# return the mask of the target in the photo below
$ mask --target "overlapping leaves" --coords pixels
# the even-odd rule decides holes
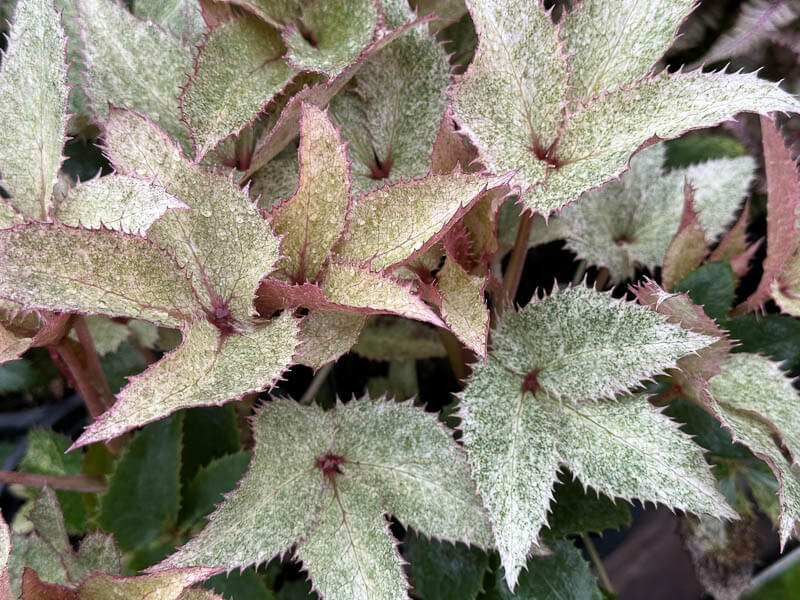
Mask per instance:
[[[651,75],[653,66],[670,45],[677,27],[693,6],[691,0],[652,0],[630,3],[610,3],[597,0],[582,2],[555,26],[540,3],[516,0],[474,0],[468,4],[480,39],[475,59],[451,91],[454,116],[478,148],[487,167],[497,173],[517,169],[516,181],[522,186],[524,206],[547,215],[579,197],[582,192],[606,182],[624,171],[631,155],[655,139],[672,139],[688,129],[713,125],[740,112],[800,111],[800,103],[774,85],[751,74],[689,73]],[[609,22],[625,23],[614,28]]]
[[[253,425],[256,447],[249,471],[239,486],[215,512],[203,532],[156,567],[153,571],[186,566],[205,566],[232,569],[262,563],[293,548],[322,596],[333,600],[366,598],[392,599],[406,596],[406,584],[384,514],[391,514],[401,522],[431,536],[486,546],[492,542],[487,519],[474,493],[465,459],[448,432],[434,417],[408,403],[360,399],[326,412],[316,407],[305,408],[284,399],[270,402],[255,415]]]
[[[506,315],[493,334],[494,348],[484,363],[478,363],[461,397],[460,411],[465,444],[478,490],[489,512],[507,580],[512,588],[532,546],[538,544],[538,533],[546,523],[553,485],[561,464],[566,466],[584,483],[609,496],[660,502],[679,509],[725,517],[735,516],[714,487],[714,479],[698,448],[642,396],[624,396],[642,380],[674,366],[677,360],[714,342],[717,338],[684,330],[653,311],[583,288],[573,288],[533,302],[519,312]]]

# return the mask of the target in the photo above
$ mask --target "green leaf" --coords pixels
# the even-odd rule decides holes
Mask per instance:
[[[236,410],[234,405],[226,405],[221,407],[198,407],[187,410],[184,417],[184,430],[182,442],[181,473],[181,481],[185,484],[192,479],[200,468],[207,465],[214,459],[238,452],[240,447]]]
[[[441,308],[442,318],[453,333],[471,350],[480,358],[485,357],[489,326],[489,312],[485,305],[484,294],[487,277],[471,275],[460,266],[452,257],[448,256],[444,265],[437,275],[437,290],[442,299]]]
[[[283,38],[288,48],[287,60],[294,68],[301,71],[314,71],[324,73],[331,79],[337,76],[349,65],[356,60],[364,49],[372,40],[378,21],[378,4],[373,0],[330,0],[323,2],[312,2],[303,8],[301,19],[306,35],[296,26],[291,26],[284,31]]]
[[[622,525],[631,525],[631,512],[626,502],[614,501],[606,495],[588,491],[578,480],[562,476],[554,489],[554,497],[548,524],[542,531],[542,536],[546,538],[561,538],[582,533],[601,533],[607,529],[619,529]]]
[[[101,498],[99,523],[105,530],[113,532],[117,541],[122,549],[128,551],[142,548],[177,524],[179,505],[180,483],[179,479],[182,417],[176,416],[148,425],[127,446],[118,460],[114,471],[108,479],[108,490]]]
[[[159,24],[181,38],[186,44],[196,45],[201,39],[206,27],[200,4],[192,0],[135,0],[133,4],[133,13],[142,18],[148,18],[154,22]]]
[[[342,134],[348,145],[354,191],[360,193],[386,184],[425,176],[430,170],[430,156],[445,109],[445,91],[450,82],[450,69],[446,54],[437,41],[429,32],[426,23],[412,28],[381,50],[368,57],[353,79],[354,87],[343,91],[330,102],[330,114],[334,121],[342,125]],[[384,27],[398,29],[414,19],[405,1],[393,0],[383,3]]]
[[[185,489],[182,495],[181,517],[180,521],[187,525],[191,525],[210,513],[223,499],[223,494],[230,492],[245,473],[251,456],[249,452],[242,451],[235,454],[213,459],[210,463],[200,469]]]
[[[325,312],[313,311],[302,320],[298,337],[302,341],[297,350],[296,359],[298,363],[308,366],[315,370],[332,361],[337,359],[349,350],[358,340],[366,319],[365,315],[345,312]]]
[[[14,208],[9,200],[4,198],[0,198],[0,229],[10,228],[15,225],[23,223],[25,219],[23,215]]]
[[[484,575],[488,565],[488,555],[483,551],[460,544],[456,545],[425,538],[413,531],[409,531],[404,541],[406,558],[409,562],[409,577],[411,585],[417,596],[426,599],[449,600],[474,600],[482,589]]]
[[[180,86],[185,83],[187,74],[192,72],[192,54],[180,41],[154,23],[140,20],[113,0],[79,0],[79,19],[84,45],[86,82],[85,89],[89,97],[94,114],[103,124],[109,119],[109,106],[122,107],[148,115],[187,151],[189,145],[189,132],[180,120],[179,103]]]
[[[279,256],[277,239],[249,197],[226,176],[208,171],[199,165],[189,162],[174,143],[152,123],[130,111],[113,110],[107,124],[105,150],[118,172],[145,179],[154,179],[190,209],[169,211],[149,228],[148,236],[173,249],[180,264],[185,264],[205,307],[213,314],[219,308],[228,307],[234,320],[249,320],[253,312],[252,300],[260,280],[272,270]]]
[[[349,172],[346,152],[340,137],[333,124],[322,110],[311,104],[302,104],[301,139],[298,155],[300,167],[300,174],[296,192],[289,200],[276,207],[271,214],[272,227],[277,235],[282,235],[281,250],[284,256],[276,268],[277,273],[290,281],[299,282],[316,280],[334,245],[340,237],[345,226],[349,205]]]
[[[446,175],[431,174],[422,179],[387,186],[368,193],[355,200],[348,214],[348,226],[335,251],[340,258],[357,261],[368,261],[372,269],[384,269],[400,264],[420,255],[442,238],[452,224],[461,217],[487,188],[499,186],[506,182],[481,175],[454,172]]]
[[[666,142],[667,151],[664,165],[670,168],[681,167],[686,167],[693,164],[712,159],[735,158],[746,155],[748,151],[735,138],[726,134],[713,134],[705,132],[701,135],[689,135]]]
[[[78,447],[97,441],[115,437],[131,429],[164,417],[179,409],[196,406],[220,405],[249,393],[258,392],[273,386],[291,362],[297,341],[298,327],[290,313],[286,312],[267,323],[254,326],[252,331],[238,334],[224,335],[206,319],[197,320],[185,329],[183,344],[160,361],[150,366],[143,374],[131,379],[129,383],[118,395],[114,405],[86,429],[72,447]]]
[[[111,598],[123,598],[127,600],[197,600],[184,592],[188,587],[207,578],[215,571],[211,569],[193,568],[187,568],[144,576],[134,577],[114,577],[102,574],[94,575],[81,584],[79,591],[79,600],[107,600]],[[199,600],[214,600],[215,599],[202,596]]]
[[[507,585],[508,577],[503,578],[503,569],[498,569],[495,574],[494,588],[488,591],[486,600],[601,600],[603,596],[589,567],[579,551],[568,541],[556,541],[551,544],[555,554],[551,556],[534,557],[529,561],[527,570],[521,573],[517,589],[512,594]]]
[[[90,333],[96,351],[101,358],[110,353],[118,351],[122,343],[128,339],[131,333],[128,326],[117,322],[107,317],[101,316],[86,316],[85,321]],[[68,334],[71,339],[79,341],[74,329]]]
[[[275,600],[275,593],[266,586],[262,578],[251,567],[240,572],[234,571],[227,574],[223,573],[212,578],[203,583],[204,587],[212,590],[226,600]]]
[[[297,0],[236,0],[236,4],[242,5],[267,22],[279,28],[283,25],[290,23],[301,15],[301,3]]]
[[[432,358],[440,358],[446,356],[446,352],[438,335],[434,329],[423,324],[391,316],[376,316],[370,318],[362,331],[357,344],[353,347],[353,351],[363,357],[372,360],[390,361],[405,360],[422,360]]]
[[[33,429],[28,432],[26,453],[17,468],[21,472],[48,475],[76,475],[81,473],[83,458],[82,453],[65,454],[71,443],[70,439],[63,435],[54,432],[37,429]],[[62,508],[67,531],[72,534],[81,534],[85,532],[87,527],[86,514],[81,494],[77,492],[58,491],[57,496]]]
[[[297,152],[293,145],[288,145],[285,149],[274,157],[263,167],[256,171],[250,181],[249,193],[251,197],[258,202],[259,207],[265,210],[269,210],[279,205],[293,196],[297,190],[299,177],[299,164]],[[301,101],[300,105],[302,110],[303,103]]]
[[[2,185],[13,198],[12,203],[22,213],[40,220],[47,220],[52,206],[52,194],[62,160],[62,147],[65,140],[67,101],[66,41],[57,11],[49,0],[19,0],[0,71],[0,171]]]
[[[728,319],[724,325],[732,339],[738,340],[740,344],[734,351],[760,353],[771,358],[777,362],[782,363],[785,369],[792,369],[800,363],[800,321],[787,315],[744,315]]]
[[[631,155],[656,136],[663,139],[676,137],[688,129],[711,126],[740,112],[798,111],[800,103],[777,87],[750,74],[694,73],[652,76],[647,75],[665,48],[678,23],[682,5],[688,13],[690,2],[639,2],[613,12],[615,18],[647,23],[646,30],[616,38],[604,36],[609,26],[603,15],[611,9],[600,2],[587,2],[574,10],[564,24],[566,46],[561,45],[559,26],[554,26],[540,4],[508,0],[497,3],[479,0],[469,4],[480,40],[475,59],[451,91],[454,116],[478,148],[488,169],[498,174],[516,169],[516,182],[522,186],[524,205],[546,215],[577,199],[581,193],[622,174]],[[570,92],[568,82],[578,84],[576,95],[591,94],[564,115]],[[659,21],[650,11],[659,11],[668,18]],[[646,53],[632,60],[625,58],[641,51]],[[567,59],[569,49],[577,51]]]
[[[122,175],[111,175],[80,184],[70,190],[64,200],[57,204],[55,215],[60,221],[70,226],[92,228],[106,227],[110,229],[143,236],[152,224],[171,209],[187,209],[188,207],[171,195],[162,187],[151,182]]]
[[[720,424],[711,414],[694,403],[683,398],[676,398],[666,407],[664,412],[671,418],[681,424],[681,429],[693,437],[694,441],[714,455],[719,457],[737,459],[747,459],[752,458],[752,453],[744,446],[734,442],[728,430],[724,429]]]
[[[673,291],[678,292],[687,292],[694,303],[703,307],[706,314],[720,323],[724,322],[733,302],[735,293],[735,280],[729,261],[720,261],[704,265],[694,271],[680,281],[674,286]]]
[[[194,71],[182,96],[182,112],[192,134],[197,160],[201,159],[223,139],[240,131],[255,119],[269,101],[291,80],[295,73],[283,57],[285,49],[278,32],[271,26],[252,16],[247,14],[222,24],[210,32],[197,55]]]
[[[570,55],[569,68],[574,75],[570,78],[570,98],[587,100],[603,91],[629,85],[649,73],[653,64],[663,55],[672,43],[679,27],[694,6],[694,0],[652,0],[614,5],[602,0],[586,0],[565,15],[561,23],[560,34]]]
[[[29,308],[103,314],[111,316],[124,316],[151,321],[166,326],[179,327],[191,315],[200,309],[195,293],[186,276],[169,254],[161,250],[153,243],[138,237],[113,231],[76,229],[53,223],[34,223],[0,231],[0,296],[13,300]]]
[[[383,515],[387,511],[405,524],[442,539],[461,540],[483,545],[489,542],[490,533],[467,472],[466,461],[447,430],[435,418],[410,404],[362,399],[325,412],[314,406],[306,408],[282,399],[268,404],[254,416],[255,453],[247,476],[212,517],[203,532],[155,568],[159,570],[185,564],[207,564],[231,569],[265,561],[297,543],[297,554],[307,568],[316,588],[327,598],[403,598],[406,587],[400,561]]]

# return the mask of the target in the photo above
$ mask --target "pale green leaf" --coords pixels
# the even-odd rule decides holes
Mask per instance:
[[[107,317],[106,316],[85,316],[85,321],[91,335],[92,341],[99,356],[103,356],[116,351],[120,346],[131,335],[127,325],[117,322]],[[73,329],[69,334],[70,339],[71,338],[79,342],[77,334]]]
[[[448,257],[444,265],[437,275],[437,289],[442,299],[441,310],[442,318],[451,331],[471,350],[479,357],[485,357],[489,325],[489,312],[485,305],[484,292],[486,277],[468,274],[453,258]]]
[[[237,4],[242,5],[269,23],[276,27],[280,28],[291,23],[301,15],[301,4],[300,0],[229,0]]]
[[[406,597],[407,586],[399,554],[395,549],[395,542],[389,534],[387,521],[383,517],[382,497],[375,488],[364,484],[359,479],[336,478],[329,489],[325,490],[319,513],[319,525],[310,530],[306,537],[298,546],[297,555],[311,576],[314,585],[324,598],[331,600],[351,600],[363,598],[378,600],[392,600]]]
[[[366,315],[346,312],[327,312],[313,311],[301,321],[298,337],[302,342],[297,350],[296,361],[310,367],[315,370],[332,361],[337,359],[346,352],[357,342],[365,321]]]
[[[273,229],[277,235],[282,235],[281,249],[283,256],[276,269],[278,274],[293,282],[316,280],[334,245],[341,235],[345,225],[348,211],[350,183],[346,151],[334,126],[322,110],[311,104],[304,104],[301,120],[301,141],[298,154],[300,167],[299,182],[292,198],[275,209],[271,217]]]
[[[389,316],[376,316],[369,320],[360,335],[357,343],[353,348],[354,352],[365,358],[384,361],[417,360],[446,357],[446,351],[436,330],[423,324],[405,319]]]
[[[445,52],[428,30],[427,25],[423,24],[412,28],[381,50],[371,55],[359,68],[354,80],[355,86],[337,95],[330,103],[330,115],[342,128],[342,135],[348,144],[354,192],[362,192],[390,183],[426,175],[430,169],[430,157],[445,108],[445,90],[450,82],[450,69]],[[404,1],[384,2],[384,24],[395,29],[414,18]]]
[[[398,280],[382,272],[373,271],[367,268],[347,263],[332,263],[328,269],[327,275],[322,285],[325,296],[332,302],[345,306],[366,309],[365,312],[387,312],[441,326],[442,322],[431,309],[417,295],[413,293],[409,284]]]
[[[149,228],[148,236],[173,249],[180,264],[185,264],[205,307],[213,312],[222,305],[228,307],[234,319],[247,320],[253,313],[253,298],[259,281],[271,271],[279,256],[277,239],[249,197],[226,176],[208,171],[196,164],[191,163],[181,154],[180,149],[153,124],[129,111],[115,110],[108,121],[106,135],[107,152],[118,171],[137,177],[156,181],[190,209],[169,211]]]
[[[290,314],[286,312],[265,325],[255,325],[252,331],[222,335],[216,327],[205,319],[199,319],[185,329],[183,344],[142,374],[130,380],[129,384],[120,392],[114,405],[88,427],[74,445],[75,447],[115,437],[133,428],[163,417],[179,409],[194,406],[220,405],[249,393],[258,392],[272,387],[291,363],[297,340],[298,326]]]
[[[538,244],[561,238],[566,239],[568,248],[590,264],[608,268],[613,282],[617,282],[632,278],[637,268],[644,267],[651,269],[662,264],[667,249],[679,226],[684,202],[683,184],[687,179],[695,189],[695,208],[699,213],[700,221],[710,240],[716,239],[730,223],[746,194],[755,172],[755,164],[751,157],[713,160],[684,169],[676,169],[664,174],[662,166],[665,152],[664,144],[657,144],[635,155],[630,162],[630,170],[617,181],[607,182],[602,189],[589,191],[576,203],[567,206],[543,229],[543,220],[539,219],[530,240]]]
[[[180,119],[179,102],[180,86],[184,85],[188,74],[192,72],[192,56],[189,50],[176,38],[153,23],[140,20],[113,0],[79,0],[79,20],[84,42],[85,58],[86,90],[96,117],[104,124],[109,116],[109,105],[126,108],[145,114],[162,128],[187,151],[189,145],[189,132]]]
[[[569,55],[569,68],[573,74],[570,79],[570,97],[576,99],[586,99],[603,91],[628,85],[648,74],[651,68],[661,57],[674,40],[678,27],[693,8],[696,0],[651,0],[612,3],[604,0],[584,0],[563,18],[560,30]]]
[[[15,596],[12,596],[7,568],[10,554],[12,548],[11,543],[11,538],[8,526],[0,514],[0,600],[13,600]]]
[[[171,195],[162,187],[151,182],[122,175],[110,175],[77,185],[68,192],[66,198],[57,204],[55,216],[66,225],[98,228],[102,226],[127,233],[144,235],[152,224],[169,209],[184,209],[189,208]]]
[[[305,408],[285,400],[272,401],[254,416],[255,454],[248,474],[212,517],[204,531],[155,569],[186,565],[212,565],[228,569],[266,561],[297,543],[297,555],[304,563],[316,588],[327,598],[404,598],[406,586],[385,513],[392,514],[405,524],[416,523],[433,528],[430,533],[452,540],[465,537],[468,542],[486,543],[490,532],[467,473],[466,461],[448,431],[431,415],[410,404],[363,399],[325,411],[315,406]]]
[[[141,17],[149,19],[174,33],[186,42],[194,45],[199,42],[206,29],[205,22],[203,18],[200,3],[195,0],[133,0],[133,13]]]
[[[88,100],[82,86],[84,85],[83,48],[78,20],[77,0],[55,0],[54,4],[57,10],[61,12],[61,22],[67,39],[66,50],[66,61],[69,66],[68,83],[71,87],[69,94],[68,114],[72,116],[68,123],[67,131],[70,135],[81,134],[85,131],[89,123],[89,117]]]
[[[576,287],[554,292],[551,296],[534,301],[517,313],[507,313],[493,334],[494,354],[509,372],[524,377],[535,370],[537,383],[547,393],[573,401],[612,398],[619,393],[633,389],[640,381],[675,366],[677,360],[715,342],[718,338],[688,331],[668,322],[666,317],[651,310],[584,287]]]
[[[110,575],[100,574],[93,575],[81,584],[78,593],[79,600],[177,600],[188,587],[211,576],[215,570],[199,568],[189,568],[185,569],[177,569],[145,576],[131,577],[114,577]]]
[[[33,338],[21,336],[15,334],[7,328],[0,324],[0,364],[19,358],[30,346]]]
[[[469,5],[479,40],[476,55],[466,73],[458,78],[451,94],[455,118],[476,145],[487,167],[497,173],[518,169],[517,181],[526,187],[543,180],[548,169],[547,162],[537,159],[531,147],[544,157],[552,143],[557,140],[568,96],[568,73],[567,54],[548,15],[540,3],[527,0],[473,0]]]
[[[330,78],[336,77],[350,64],[358,58],[362,51],[372,40],[378,21],[378,7],[375,0],[317,0],[306,5],[302,12],[301,21],[307,34],[303,35],[297,26],[290,27],[284,33],[284,40],[288,48],[288,61],[295,68],[302,71],[317,71],[325,74]],[[309,36],[313,41],[313,45],[307,40]]]
[[[39,220],[47,219],[52,206],[52,194],[62,159],[62,147],[65,140],[67,101],[66,41],[59,17],[51,0],[19,0],[6,51],[3,56],[0,74],[0,182],[13,199],[12,203],[21,212]]]
[[[147,240],[134,236],[106,230],[94,231],[71,228],[56,224],[30,224],[12,229],[0,230],[0,296],[17,302],[27,307],[47,310],[95,313],[147,320],[166,326],[179,327],[192,315],[201,310],[188,279],[172,257]]]
[[[669,245],[664,256],[662,272],[662,284],[665,289],[672,290],[699,267],[708,253],[708,242],[697,213],[694,207],[694,190],[687,180],[683,187],[684,203],[679,228]]]
[[[197,56],[194,72],[182,96],[182,112],[191,131],[198,159],[202,158],[223,139],[238,132],[255,119],[265,106],[296,74],[283,57],[285,49],[278,32],[271,26],[252,16],[245,14],[215,28],[206,39]]]
[[[299,164],[297,152],[293,145],[289,145],[280,153],[269,161],[264,167],[259,169],[250,180],[249,194],[254,201],[257,201],[260,208],[268,210],[293,196],[297,190],[299,178]]]
[[[14,208],[9,200],[4,199],[0,199],[0,229],[8,228],[20,223],[24,222],[24,217]]]
[[[360,197],[354,202],[348,214],[348,227],[335,250],[340,258],[358,261],[368,261],[371,268],[382,269],[396,265],[421,254],[444,236],[449,226],[462,216],[485,189],[501,184],[503,180],[493,179],[483,175],[455,172],[447,175],[432,174],[422,179],[400,183],[375,190]]]

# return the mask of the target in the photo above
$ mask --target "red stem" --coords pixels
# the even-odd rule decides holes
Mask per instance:
[[[87,475],[42,475],[0,470],[0,482],[11,484],[18,484],[33,487],[42,487],[47,486],[56,489],[88,493],[104,493],[107,488],[104,477]]]
[[[530,235],[533,223],[533,212],[526,211],[522,214],[517,235],[510,259],[504,275],[502,289],[496,309],[498,315],[502,314],[503,310],[512,304],[517,292],[523,271],[529,245]]]
[[[96,419],[105,411],[105,407],[101,399],[98,397],[94,387],[88,377],[72,345],[72,341],[66,338],[53,347],[69,370],[78,392],[83,399],[91,416]]]
[[[79,315],[75,315],[73,322],[73,327],[77,335],[84,352],[86,365],[86,369],[90,377],[104,411],[111,407],[114,402],[114,397],[103,370],[87,325],[84,318]]]

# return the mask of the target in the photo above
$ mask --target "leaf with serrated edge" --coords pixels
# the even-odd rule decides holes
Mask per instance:
[[[180,119],[179,102],[180,86],[185,83],[186,75],[192,71],[192,54],[178,39],[151,22],[141,21],[113,0],[78,0],[79,18],[85,53],[86,90],[96,117],[103,123],[109,118],[109,103],[147,114],[187,151],[189,146],[189,132]]]
[[[388,512],[404,523],[431,527],[420,531],[448,539],[483,544],[489,540],[488,526],[468,477],[466,461],[447,429],[437,422],[436,417],[406,403],[361,399],[326,412],[315,406],[305,408],[286,400],[274,400],[255,414],[253,425],[256,444],[250,470],[241,483],[213,515],[202,533],[153,569],[159,570],[182,565],[213,565],[228,569],[262,563],[298,544],[297,554],[304,562],[315,585],[326,598],[359,600],[371,591],[375,599],[405,597],[405,581],[384,514]],[[335,461],[331,467],[320,465],[326,459]],[[348,528],[354,538],[349,543]]]
[[[0,72],[0,181],[12,198],[13,205],[21,212],[39,220],[47,219],[52,206],[52,194],[62,160],[62,147],[65,140],[68,91],[67,87],[66,42],[59,16],[50,0],[19,0]]]
[[[30,224],[0,231],[0,297],[12,300],[30,308],[58,311],[70,311],[128,317],[146,320],[170,327],[179,327],[201,308],[187,277],[169,254],[143,238],[107,230],[96,231],[72,228],[56,224]]]
[[[273,158],[250,179],[249,193],[251,198],[258,203],[259,208],[269,210],[292,197],[297,190],[299,178],[299,163],[296,149],[290,145]]]
[[[332,263],[328,269],[327,275],[322,285],[324,293],[331,301],[345,306],[365,308],[377,312],[388,312],[441,326],[442,322],[436,315],[411,289],[409,285],[386,274],[348,263]]]
[[[107,600],[111,599],[140,600],[177,600],[188,587],[213,575],[218,569],[198,568],[188,568],[186,569],[176,569],[150,575],[134,577],[116,577],[100,574],[94,575],[82,583],[79,589],[79,600]]]
[[[313,2],[305,6],[301,19],[307,31],[305,37],[295,25],[283,32],[283,38],[288,48],[287,60],[295,68],[302,71],[315,71],[324,73],[330,78],[336,77],[350,64],[358,58],[362,51],[372,40],[378,22],[378,7],[375,0],[328,0],[324,2]],[[306,39],[309,35],[313,41],[313,45]]]
[[[365,321],[365,315],[345,312],[323,312],[313,311],[301,321],[299,337],[301,343],[297,350],[296,361],[310,367],[315,370],[332,361],[337,359],[346,352],[357,342]]]
[[[0,364],[12,360],[19,358],[30,346],[33,338],[27,337],[21,337],[15,334],[1,324],[0,325]]]
[[[298,282],[316,279],[332,248],[342,234],[349,205],[349,177],[347,157],[338,132],[322,110],[312,104],[304,104],[301,120],[301,141],[298,153],[300,168],[300,175],[297,190],[291,199],[275,208],[271,215],[272,226],[276,234],[282,235],[281,250],[284,256],[275,270],[291,281]]]
[[[430,169],[430,156],[445,109],[445,90],[450,83],[450,67],[444,50],[430,33],[425,23],[412,28],[390,44],[367,58],[354,77],[355,88],[338,94],[330,103],[330,113],[335,122],[342,125],[342,136],[348,143],[348,152],[352,162],[353,189],[361,193],[387,183],[393,183],[410,178],[423,177]],[[414,18],[405,1],[383,2],[385,24],[397,29]]]
[[[88,427],[72,447],[78,447],[101,440],[113,438],[129,430],[168,415],[179,409],[194,406],[220,405],[249,393],[258,392],[272,387],[291,363],[297,341],[298,327],[296,321],[286,312],[264,325],[256,325],[252,331],[222,336],[217,328],[205,319],[196,321],[185,329],[183,343],[159,362],[154,364],[142,374],[131,379],[118,395],[114,405]]]
[[[500,323],[493,335],[494,355],[510,372],[523,377],[537,369],[537,384],[554,396],[576,401],[609,398],[633,388],[642,380],[675,366],[678,359],[716,342],[718,338],[688,331],[668,322],[666,317],[651,310],[584,287],[576,287],[554,292],[551,296],[534,301],[517,313],[508,313]]]
[[[484,294],[486,278],[469,274],[452,258],[448,256],[444,265],[437,275],[437,289],[442,298],[441,312],[443,320],[455,335],[471,350],[479,357],[485,357],[489,323],[489,312],[485,305]]]
[[[610,3],[603,0],[584,0],[562,19],[560,33],[569,54],[570,82],[570,98],[585,99],[609,89],[627,85],[648,74],[652,66],[663,55],[674,40],[678,27],[693,8],[696,0],[649,0],[632,2]]]
[[[183,116],[191,131],[196,148],[196,159],[202,158],[223,139],[238,132],[255,119],[267,102],[289,82],[295,73],[283,57],[285,49],[279,34],[273,27],[250,15],[245,14],[235,19],[222,24],[210,32],[197,55],[194,73],[189,80],[181,99]]]
[[[481,175],[454,172],[447,175],[432,174],[422,179],[387,186],[363,195],[354,202],[348,214],[348,226],[335,251],[340,258],[359,261],[368,261],[372,269],[381,269],[397,265],[423,253],[445,234],[450,225],[460,218],[487,188],[501,185],[504,181]]]
[[[684,204],[679,227],[664,255],[662,274],[662,285],[669,290],[673,290],[677,283],[681,281],[701,265],[708,252],[708,242],[697,212],[694,207],[694,190],[688,181],[683,185]]]
[[[91,228],[107,227],[121,232],[144,235],[151,225],[169,209],[187,209],[188,207],[171,195],[162,187],[151,182],[122,175],[110,175],[77,185],[69,190],[65,199],[57,204],[55,214],[56,218],[67,225]]]
[[[211,172],[186,160],[176,145],[155,125],[130,111],[112,110],[106,130],[106,152],[117,170],[135,177],[154,179],[190,209],[169,211],[149,228],[148,236],[173,249],[180,264],[185,264],[205,307],[213,312],[219,307],[220,301],[230,308],[231,314],[238,319],[246,320],[254,313],[252,302],[259,280],[270,272],[278,259],[278,240],[249,197],[226,176]]]

